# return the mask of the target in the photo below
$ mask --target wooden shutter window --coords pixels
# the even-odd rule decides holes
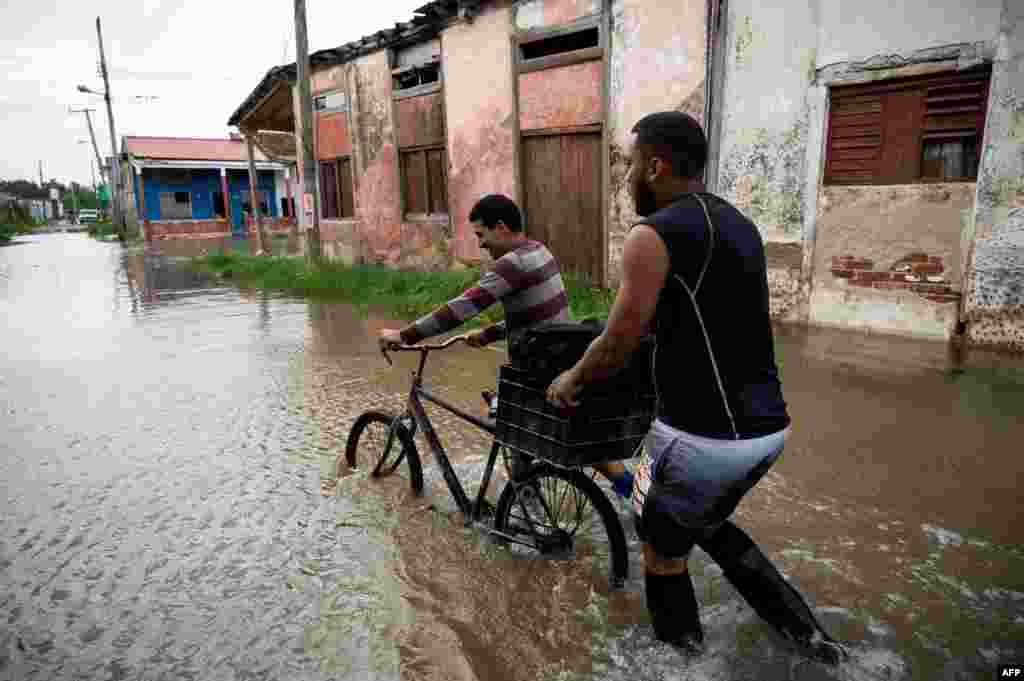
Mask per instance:
[[[406,205],[406,212],[413,214],[425,214],[429,212],[428,199],[426,156],[424,150],[402,152]]]
[[[891,80],[868,84],[833,87],[830,96],[830,108],[825,169],[825,184],[900,184],[939,179],[969,180],[976,178],[978,153],[984,128],[990,73],[990,68],[984,68],[967,72]]]
[[[338,177],[338,181],[340,189],[341,201],[340,209],[342,218],[350,218],[354,217],[354,205],[352,167],[352,162],[350,157],[339,160],[338,165],[339,170]]]
[[[321,179],[322,217],[325,219],[339,218],[338,208],[339,208],[336,165],[334,161],[328,161],[320,163]]]
[[[427,159],[427,176],[429,196],[429,209],[432,214],[446,214],[448,210],[446,191],[447,184],[446,171],[447,164],[445,149],[434,149],[426,151]]]
[[[869,180],[879,174],[883,133],[881,95],[853,97],[834,100],[831,113],[830,144],[826,174],[833,182],[855,182]]]

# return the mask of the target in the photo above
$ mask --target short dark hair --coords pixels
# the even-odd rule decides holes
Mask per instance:
[[[644,145],[657,155],[668,161],[675,175],[687,178],[693,178],[702,175],[707,159],[707,141],[703,130],[698,121],[688,114],[677,111],[664,111],[650,114],[642,118],[634,125],[632,132],[637,134],[637,144]]]
[[[501,220],[512,232],[522,232],[522,219],[520,211],[516,203],[507,196],[500,194],[490,194],[480,199],[473,207],[469,215],[469,222],[481,221],[485,227],[492,228]]]

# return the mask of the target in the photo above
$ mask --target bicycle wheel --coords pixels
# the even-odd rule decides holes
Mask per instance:
[[[607,566],[611,588],[620,588],[628,575],[628,554],[624,532],[614,507],[594,481],[579,470],[567,470],[539,462],[520,480],[506,484],[499,498],[495,514],[495,530],[509,536],[514,545],[542,555],[592,561],[595,567]]]
[[[349,466],[353,468],[358,468],[358,459],[362,457],[374,466],[371,472],[372,477],[385,477],[391,475],[405,459],[408,463],[411,487],[416,494],[422,493],[423,487],[422,467],[413,437],[407,428],[394,417],[383,412],[369,411],[362,414],[353,425],[348,436],[345,456]]]

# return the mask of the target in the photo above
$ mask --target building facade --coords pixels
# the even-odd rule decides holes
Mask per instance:
[[[536,0],[472,3],[441,0],[422,7],[413,21],[311,56],[318,196],[323,253],[348,262],[377,262],[409,268],[449,268],[481,258],[466,214],[480,195],[502,191],[522,205],[529,234],[548,243],[564,268],[611,287],[618,283],[623,239],[636,219],[627,193],[625,148],[632,125],[645,114],[661,110],[685,110],[706,125],[711,150],[706,182],[757,222],[766,243],[774,315],[782,320],[944,339],[963,333],[972,343],[1024,348],[1024,301],[1019,299],[1023,274],[1014,209],[1024,205],[1024,6],[1015,0],[981,0],[966,7],[951,0],[843,3],[838,0],[685,0],[667,5],[646,0]],[[243,129],[288,131],[301,138],[294,64],[272,69],[230,120]]]
[[[191,238],[221,238],[232,235],[245,235],[250,229],[253,206],[246,147],[241,139],[203,139],[127,136],[122,141],[127,194],[125,202],[130,220],[141,224],[147,240]],[[290,225],[292,189],[287,173],[288,164],[268,158],[257,149],[253,160],[256,171],[255,183],[259,209],[268,231],[286,231]]]

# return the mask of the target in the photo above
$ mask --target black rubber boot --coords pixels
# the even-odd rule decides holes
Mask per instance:
[[[687,654],[698,654],[703,651],[704,632],[700,622],[699,609],[691,579],[688,572],[675,575],[657,575],[646,571],[645,580],[647,607],[651,617],[655,635],[658,640],[675,646]]]
[[[782,635],[796,644],[804,655],[828,664],[837,664],[848,656],[846,649],[825,633],[801,594],[785,580],[775,567],[746,533],[728,520],[708,538],[697,543],[722,569],[725,576],[763,620],[771,625]]]

